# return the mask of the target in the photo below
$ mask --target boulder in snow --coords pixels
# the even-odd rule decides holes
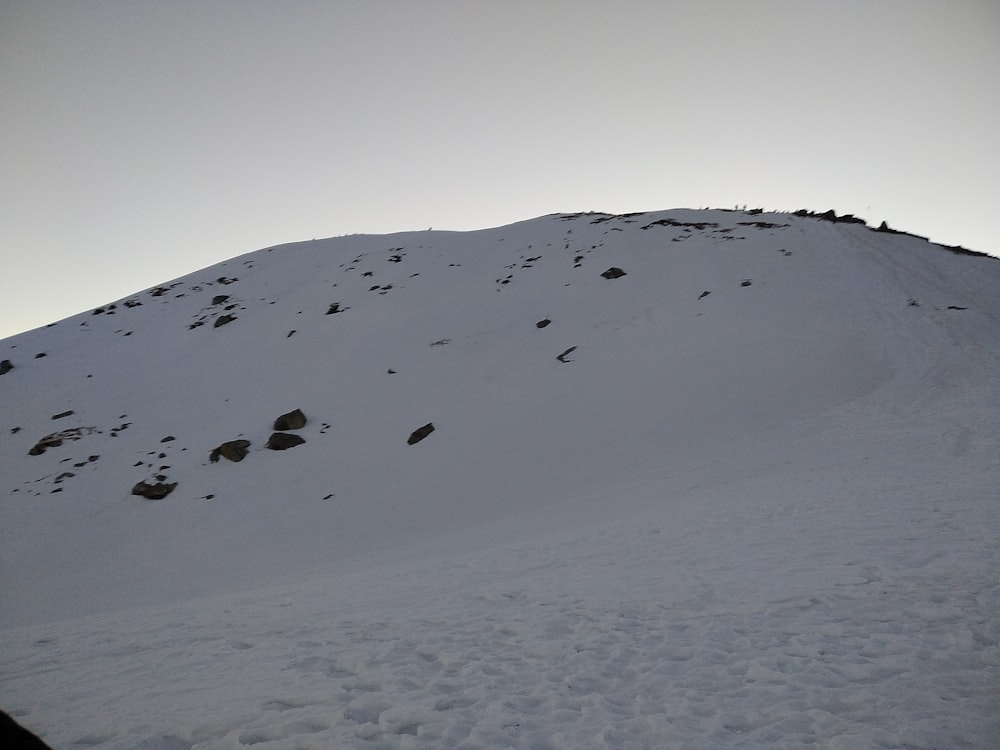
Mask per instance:
[[[214,463],[218,461],[220,456],[225,458],[230,461],[237,462],[242,461],[246,456],[248,452],[247,450],[251,443],[247,440],[239,439],[225,442],[210,452],[210,461]]]
[[[408,445],[413,445],[419,442],[425,438],[435,430],[433,423],[429,423],[412,432],[407,441]]]
[[[140,481],[132,487],[131,494],[139,496],[151,500],[157,500],[162,499],[169,495],[176,487],[177,483],[158,482],[154,484],[150,484],[144,481]]]
[[[300,429],[305,426],[307,419],[304,414],[299,408],[278,417],[275,421],[273,427],[275,431],[283,431]]]
[[[301,436],[283,432],[274,432],[270,437],[265,447],[272,450],[285,450],[307,442]]]

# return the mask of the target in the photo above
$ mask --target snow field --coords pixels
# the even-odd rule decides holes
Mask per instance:
[[[172,750],[235,748],[560,748],[763,747],[895,748],[990,747],[1000,731],[993,709],[1000,670],[1000,569],[994,504],[969,480],[943,476],[953,494],[936,499],[916,491],[945,470],[945,459],[849,504],[862,480],[844,483],[844,466],[812,467],[811,497],[798,494],[802,478],[781,471],[691,490],[671,505],[651,506],[641,515],[490,544],[485,535],[476,553],[422,555],[353,573],[314,573],[303,581],[213,598],[6,631],[0,699],[29,711],[28,718],[61,728],[45,736],[53,745]],[[892,452],[881,455],[889,479]]]
[[[915,238],[787,215],[672,211],[639,216],[577,215],[547,217],[491,231],[340,238],[258,251],[102,310],[0,343],[15,366],[0,379],[0,705],[59,750],[288,750],[318,748],[801,748],[905,750],[1000,747],[1000,411],[1000,274],[995,261],[955,256]],[[303,445],[281,453],[262,449],[276,414],[304,409]],[[180,484],[170,497],[151,503],[128,494],[133,482],[160,471]],[[209,450],[237,436],[253,443],[245,462],[209,462]],[[28,456],[35,442],[58,429],[78,429],[80,439]],[[418,446],[406,445],[407,434],[431,420],[438,429]],[[628,274],[613,280],[600,276],[612,264]],[[223,310],[237,319],[215,329]]]

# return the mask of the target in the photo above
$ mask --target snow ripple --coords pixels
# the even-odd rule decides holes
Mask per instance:
[[[256,619],[230,623],[239,639],[220,634],[207,623],[132,623],[76,639],[67,631],[45,642],[23,643],[19,657],[5,659],[3,675],[32,673],[37,684],[63,679],[75,652],[103,649],[101,671],[85,675],[89,688],[70,698],[69,715],[94,716],[97,701],[122,712],[113,737],[63,726],[49,741],[114,750],[141,747],[151,750],[305,750],[336,747],[375,750],[430,748],[665,748],[669,747],[882,748],[987,747],[1000,736],[1000,722],[993,711],[1000,674],[999,584],[984,578],[960,587],[946,576],[886,580],[878,576],[830,593],[753,607],[704,602],[667,606],[644,601],[605,607],[571,596],[543,599],[516,590],[458,597],[436,612],[432,601],[402,611],[337,622],[269,622],[270,629],[254,633]],[[152,738],[149,726],[129,726],[129,714],[117,701],[150,707],[162,701],[166,725]],[[138,671],[135,653],[145,647],[150,657]],[[265,599],[244,606],[257,611]]]

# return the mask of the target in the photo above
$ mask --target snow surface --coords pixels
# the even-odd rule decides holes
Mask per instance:
[[[951,252],[912,236],[784,214],[677,210],[637,215],[556,215],[480,232],[352,236],[262,249],[85,314],[0,342],[0,357],[14,364],[0,379],[0,706],[58,748],[185,750],[328,748],[989,748],[1000,738],[1000,262]],[[274,418],[296,407],[308,416],[303,445],[281,452],[264,449]],[[178,486],[167,498],[150,502],[129,492],[158,474]],[[240,437],[252,443],[243,462],[208,461],[212,448]],[[62,431],[62,444],[28,456],[39,439]],[[437,429],[414,446],[406,438],[429,421]],[[627,275],[602,278],[612,265]]]

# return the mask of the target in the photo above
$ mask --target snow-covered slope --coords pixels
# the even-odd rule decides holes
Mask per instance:
[[[632,215],[561,214],[478,232],[345,237],[263,249],[0,344],[10,368],[0,378],[0,593],[0,703],[58,746],[175,748],[416,747],[986,747],[1000,735],[992,707],[1000,690],[1000,523],[1000,263],[899,234],[814,216],[675,210]],[[279,452],[266,447],[276,416],[302,410],[304,443]],[[232,440],[250,441],[243,461],[210,460],[213,449]],[[176,487],[158,501],[131,494],[139,482]],[[411,445],[410,434],[429,423],[435,430]]]

